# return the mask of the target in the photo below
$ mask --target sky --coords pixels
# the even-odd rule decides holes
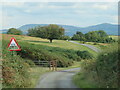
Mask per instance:
[[[118,22],[118,2],[1,2],[0,5],[0,25],[1,23],[0,29],[17,28],[18,28],[23,25],[28,24],[56,24],[71,25],[81,27],[83,27],[105,23],[117,24]]]

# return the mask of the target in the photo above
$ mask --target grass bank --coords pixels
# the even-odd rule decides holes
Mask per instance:
[[[5,67],[4,69],[4,73],[6,77],[4,77],[4,83],[5,87],[22,88],[35,87],[38,82],[40,76],[45,73],[50,71],[49,70],[48,68],[35,67],[31,67],[29,63],[24,61],[27,60],[55,60],[59,60],[59,65],[65,67],[63,68],[59,68],[59,70],[63,70],[71,68],[79,67],[79,63],[76,61],[80,61],[81,59],[80,52],[78,53],[76,52],[81,51],[87,51],[93,54],[93,55],[96,54],[95,52],[88,48],[84,46],[71,43],[67,41],[61,40],[53,40],[53,43],[48,43],[50,42],[46,39],[44,39],[33,37],[24,36],[16,35],[9,35],[3,34],[2,42],[3,57],[4,61],[3,66]],[[22,50],[18,52],[15,52],[14,59],[13,61],[12,55],[10,51],[8,51],[7,46],[11,37],[15,37],[16,38],[19,45],[20,45]],[[8,73],[7,69],[8,67],[11,71],[11,75],[10,77],[12,78],[10,81],[6,73]],[[12,73],[13,71],[14,73],[14,74]],[[65,68],[66,67],[68,68]],[[19,81],[21,82],[18,82]]]
[[[75,44],[67,41],[65,40],[53,40],[53,43],[49,43],[49,40],[48,39],[44,39],[36,37],[25,36],[21,35],[12,35],[2,34],[3,38],[8,40],[12,37],[14,37],[18,40],[16,41],[23,41],[34,44],[45,46],[48,47],[46,46],[51,47],[59,47],[57,48],[72,50],[70,49],[74,50],[87,51],[91,53],[96,56],[96,52],[95,52],[89,48],[82,45]]]
[[[28,88],[35,88],[35,86],[36,86],[38,82],[40,77],[44,74],[48,72],[50,72],[49,69],[50,68],[40,67],[37,66],[29,68],[29,72],[31,80],[31,86]]]
[[[73,78],[73,82],[77,85],[78,88],[98,88],[98,86],[94,81],[93,83],[92,79],[90,79],[87,75],[83,75],[85,74],[78,72],[80,73],[76,74]]]
[[[120,87],[119,78],[118,80],[119,68],[117,66],[119,61],[118,56],[120,55],[119,52],[120,54],[120,49],[118,47],[118,43],[112,43],[110,46],[105,49],[104,50],[103,52],[99,53],[98,57],[95,59],[82,60],[81,63],[81,70],[79,74],[78,72],[78,74],[74,76],[73,80],[78,87],[83,88],[118,88]]]

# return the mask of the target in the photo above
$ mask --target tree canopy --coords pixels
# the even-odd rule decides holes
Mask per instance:
[[[76,34],[73,35],[72,40],[77,40],[84,41],[85,39],[85,37],[83,33],[78,31],[77,30]]]
[[[21,35],[22,35],[22,31],[19,30],[15,28],[10,28],[7,33],[8,34]]]
[[[43,27],[39,26],[34,28],[29,29],[28,31],[28,35],[31,36],[37,36],[35,37],[45,38],[49,39],[52,44],[52,40],[54,39],[58,39],[62,36],[64,35],[64,28],[63,28],[59,26],[54,24],[51,24],[47,26],[41,26]]]
[[[86,41],[90,42],[94,42],[107,43],[114,42],[114,41],[111,37],[110,39],[106,32],[102,31],[104,30],[99,30],[97,31],[91,31],[85,34],[84,34],[81,32],[75,32],[77,33],[73,35],[72,40]]]

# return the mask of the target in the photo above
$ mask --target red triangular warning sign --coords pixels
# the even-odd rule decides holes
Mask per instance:
[[[9,51],[20,51],[21,50],[20,47],[16,41],[16,39],[15,38],[11,38],[10,43],[9,42],[8,47]]]

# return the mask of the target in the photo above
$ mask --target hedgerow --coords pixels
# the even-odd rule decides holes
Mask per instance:
[[[67,67],[72,65],[73,63],[73,61],[79,61],[83,59],[92,58],[94,57],[87,51],[77,51],[69,49],[68,51],[68,49],[64,49],[57,47],[52,47],[40,45],[33,44],[25,42],[21,42],[19,43],[20,45],[22,50],[16,53],[19,55],[23,58],[27,59],[31,59],[32,61],[37,60],[44,61],[48,61],[57,60],[58,66],[61,67]],[[80,53],[82,54],[79,54]]]
[[[15,51],[13,56],[12,57],[12,52],[8,51],[7,47],[8,41],[4,40],[2,42],[2,56],[3,54],[2,59],[2,67],[3,83],[3,87],[12,88],[22,88],[29,87],[31,84],[28,71],[29,67],[30,67],[29,64],[25,63],[25,62],[20,56],[16,54],[16,53]]]
[[[119,44],[117,43],[115,43],[111,45],[110,44],[108,48],[104,49],[104,51],[99,54],[97,58],[98,59],[84,60],[83,62],[83,59],[81,64],[82,72],[89,77],[93,79],[93,81],[99,85],[99,87],[104,88],[118,88],[119,86],[119,77],[120,79],[119,73],[120,69],[119,71],[119,58],[118,58],[120,54],[120,49],[118,48]]]

